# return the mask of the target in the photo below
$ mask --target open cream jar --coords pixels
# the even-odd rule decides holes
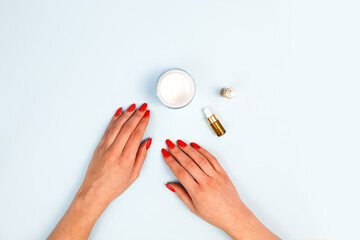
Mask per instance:
[[[170,108],[180,108],[184,107],[189,104],[192,100],[195,94],[195,84],[192,78],[189,74],[182,70],[178,69],[174,69],[168,71],[161,75],[158,81],[157,86],[157,95],[161,102],[166,106]]]

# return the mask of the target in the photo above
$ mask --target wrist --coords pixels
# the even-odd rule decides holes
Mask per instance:
[[[110,202],[103,200],[99,195],[98,191],[95,190],[97,189],[90,188],[86,188],[82,185],[77,192],[74,198],[72,205],[74,204],[76,208],[80,210],[82,209],[86,211],[88,213],[92,215],[101,215],[101,214],[107,207],[110,203]]]
[[[82,187],[80,187],[73,200],[68,210],[68,214],[72,216],[71,218],[76,219],[78,224],[83,225],[79,227],[86,229],[91,229],[92,227],[108,205],[104,203],[100,203],[95,193],[90,190],[86,190]]]
[[[238,213],[237,213],[235,217],[227,227],[223,229],[229,236],[235,240],[242,240],[247,238],[244,235],[244,233],[248,232],[252,227],[254,224],[254,218],[256,218],[254,215],[248,208],[244,207],[244,209]]]
[[[103,204],[98,204],[94,195],[90,190],[90,192],[86,191],[83,187],[80,187],[73,200],[66,212],[54,230],[47,239],[87,239],[94,224],[99,217],[106,208],[107,205]]]
[[[237,218],[231,225],[226,232],[229,236],[235,240],[255,240],[266,239],[270,240],[274,239],[275,240],[280,239],[263,225],[259,220],[250,210],[246,208],[239,214]]]

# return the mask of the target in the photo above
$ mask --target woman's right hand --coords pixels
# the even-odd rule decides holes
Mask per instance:
[[[280,239],[265,227],[245,205],[240,198],[233,184],[228,176],[215,157],[196,143],[187,144],[179,139],[177,142],[178,146],[169,140],[165,140],[169,150],[162,149],[162,153],[165,161],[181,184],[171,183],[166,185],[171,191],[175,192],[180,199],[185,203],[192,212],[211,224],[218,227],[223,230],[234,239]]]

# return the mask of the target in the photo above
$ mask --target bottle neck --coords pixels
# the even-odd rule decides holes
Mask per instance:
[[[212,124],[216,122],[217,120],[218,122],[218,120],[215,115],[214,113],[213,115],[212,115],[208,118],[207,119],[210,124]]]

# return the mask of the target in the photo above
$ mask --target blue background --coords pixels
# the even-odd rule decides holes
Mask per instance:
[[[38,0],[30,1],[0,0],[0,239],[45,239],[65,212],[82,180],[93,152],[107,124],[118,107],[148,102],[151,113],[151,121],[145,137],[153,137],[153,142],[140,177],[135,184],[109,206],[93,229],[90,239],[229,239],[224,233],[193,215],[176,196],[163,185],[176,179],[163,161],[160,152],[166,138],[197,142],[208,149],[218,158],[233,180],[243,200],[270,229],[284,239],[317,238],[359,239],[360,192],[359,113],[360,66],[359,1],[312,0],[294,1],[272,0],[220,1],[206,0],[102,1]],[[176,111],[162,106],[154,94],[158,75],[171,68],[181,68],[189,72],[196,82],[197,92],[193,102],[185,108]],[[220,119],[228,132],[224,137],[217,138],[208,126],[201,110],[207,105]],[[234,86],[239,94],[233,101],[219,96],[220,87]]]

